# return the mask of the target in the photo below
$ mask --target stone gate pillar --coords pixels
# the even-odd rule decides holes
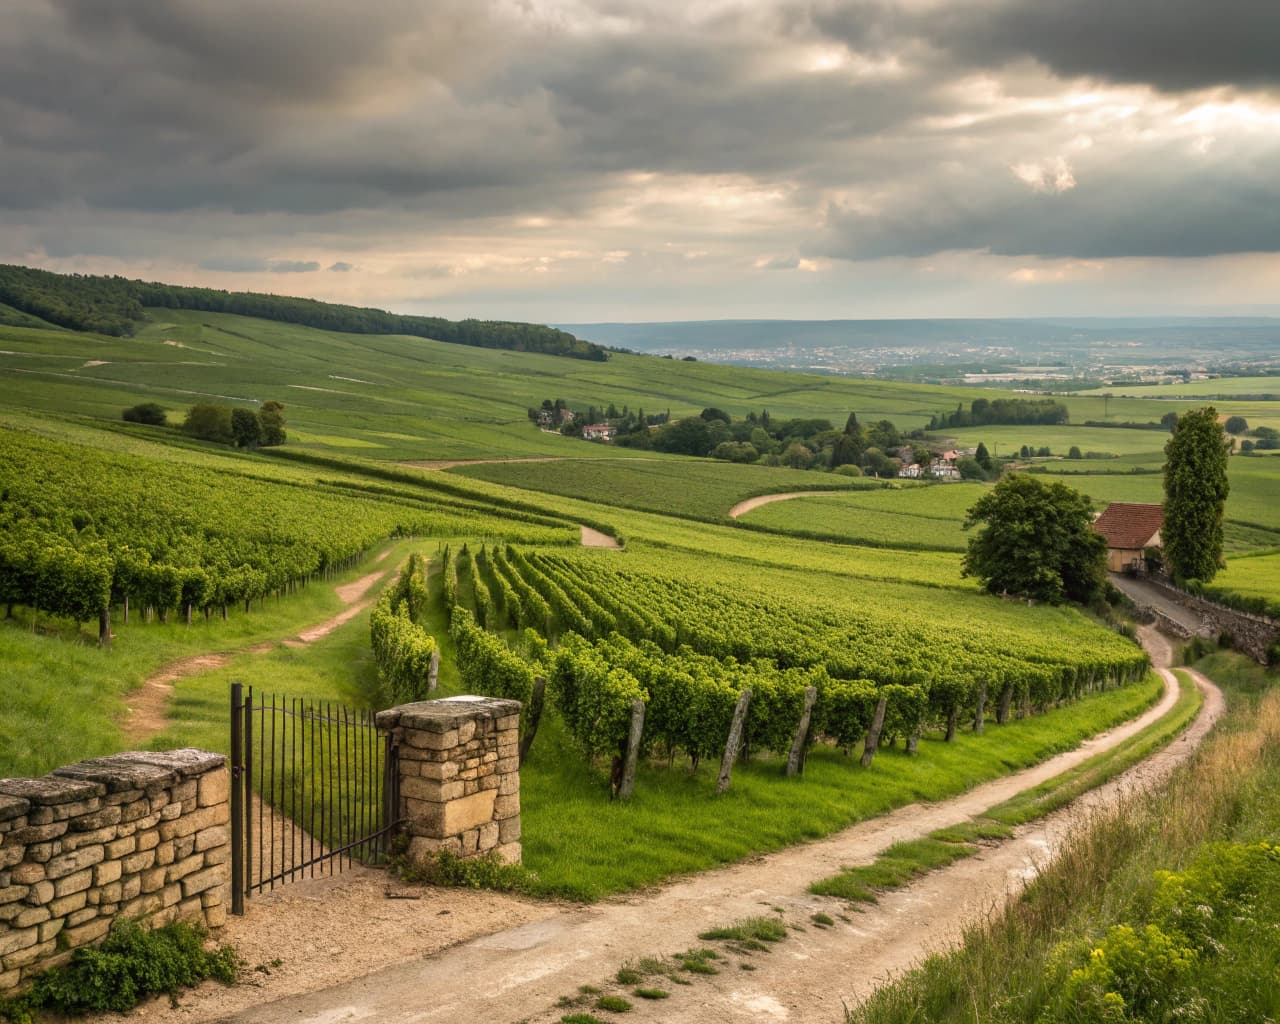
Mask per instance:
[[[410,840],[408,854],[416,859],[444,849],[464,859],[493,853],[507,864],[521,862],[518,752],[520,703],[513,700],[472,696],[458,696],[403,705],[376,714],[377,727],[392,734],[399,752],[399,812]]]

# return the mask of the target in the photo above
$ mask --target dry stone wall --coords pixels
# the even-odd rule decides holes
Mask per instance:
[[[1269,650],[1280,638],[1280,623],[1268,618],[1229,608],[1204,598],[1192,595],[1160,579],[1153,577],[1149,581],[1161,589],[1167,596],[1200,616],[1202,624],[1199,634],[1209,636],[1230,635],[1232,646],[1263,664],[1267,663]],[[1189,631],[1185,631],[1179,635],[1190,636]]]
[[[409,840],[409,855],[415,859],[443,850],[467,859],[492,853],[507,863],[521,862],[518,735],[521,705],[518,701],[470,696],[463,696],[407,704],[377,714],[377,728],[391,732],[398,750],[400,815]]]
[[[36,973],[64,962],[75,949],[103,938],[117,917],[140,918],[159,925],[182,917],[216,927],[225,923],[229,885],[229,787],[224,755],[187,749],[152,753],[124,753],[65,766],[42,778],[0,779],[0,992],[13,989]]]

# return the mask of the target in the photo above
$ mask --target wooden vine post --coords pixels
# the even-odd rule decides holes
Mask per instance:
[[[629,799],[633,793],[638,762],[645,712],[645,703],[638,699],[632,702],[631,709],[632,714],[627,744],[622,778],[617,797],[623,800]]]
[[[809,730],[813,707],[817,698],[817,691],[815,687],[806,687],[804,691],[804,700],[802,713],[788,758],[786,766],[786,775],[790,777],[801,773],[803,768],[805,744]]]
[[[998,706],[996,719],[998,724],[1002,725],[1006,723],[1008,716],[1013,696],[1013,688],[1012,684],[1006,683],[1004,688],[1001,693],[1000,701]]]
[[[973,731],[978,734],[983,734],[985,725],[985,706],[987,699],[987,686],[984,682],[979,688],[976,705]]]
[[[746,714],[752,697],[752,689],[746,688],[741,693],[736,706],[718,777],[716,792],[721,795],[729,789],[732,767],[742,745]]]
[[[440,657],[438,648],[432,651],[428,676],[428,694],[437,689]]]
[[[871,765],[877,749],[887,710],[887,697],[881,697],[876,706],[871,724],[866,735],[863,754],[861,760],[861,766],[866,769]]]

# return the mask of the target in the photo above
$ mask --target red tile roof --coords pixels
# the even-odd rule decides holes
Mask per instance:
[[[1112,502],[1093,524],[1093,529],[1104,537],[1110,549],[1138,549],[1147,545],[1163,525],[1163,507],[1158,504]]]

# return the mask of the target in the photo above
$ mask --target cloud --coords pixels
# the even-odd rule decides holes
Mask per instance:
[[[1031,162],[1020,162],[1009,167],[1013,175],[1035,191],[1045,193],[1059,193],[1068,191],[1076,186],[1074,174],[1064,158],[1058,157],[1051,161]]]
[[[307,273],[318,271],[322,265],[317,261],[281,260],[272,260],[253,257],[229,256],[231,257],[209,257],[198,263],[201,268],[222,273],[245,274],[263,273],[282,274]]]
[[[810,300],[837,261],[922,260],[900,270],[903,289],[935,287],[926,263],[937,253],[966,252],[973,267],[989,266],[990,294],[1011,284],[1022,259],[1197,259],[1280,250],[1280,61],[1280,5],[1232,0],[1074,0],[719,0],[712,4],[602,0],[385,0],[358,8],[328,0],[222,0],[10,0],[0,27],[0,256],[164,277],[210,275],[230,287],[280,287],[271,275],[296,274],[295,288],[313,285],[346,302],[515,302],[552,294],[645,296],[658,305],[716,278]],[[716,313],[735,313],[731,288]],[[754,269],[810,271],[755,276]]]

